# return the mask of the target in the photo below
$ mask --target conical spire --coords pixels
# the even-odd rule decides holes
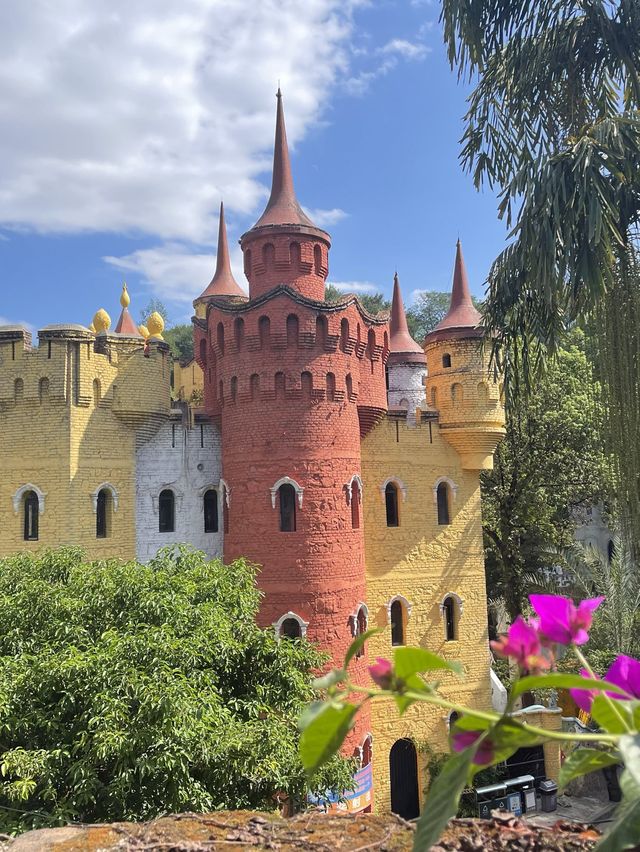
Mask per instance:
[[[446,315],[431,333],[446,331],[465,330],[475,329],[475,333],[480,333],[478,327],[482,319],[472,300],[460,240],[458,239],[457,243],[451,300],[449,310]]]
[[[278,87],[275,140],[271,195],[262,215],[253,227],[255,229],[263,226],[295,224],[310,227],[316,227],[302,209],[295,195],[288,148],[281,91]]]
[[[425,362],[425,356],[421,346],[412,338],[409,331],[397,271],[394,276],[394,282],[390,322],[390,350],[391,356],[398,355],[402,358],[393,358],[393,360],[414,361]]]
[[[117,333],[133,337],[142,337],[135,322],[128,311],[128,307],[130,303],[130,297],[128,293],[126,282],[123,282],[123,287],[120,299],[122,310],[114,330]]]
[[[200,299],[211,296],[238,296],[246,298],[246,294],[241,288],[233,276],[231,269],[223,202],[221,202],[220,208],[218,242],[215,273],[211,281],[199,298]]]

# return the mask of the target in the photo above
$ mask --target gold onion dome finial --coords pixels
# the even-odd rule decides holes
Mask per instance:
[[[145,324],[141,324],[137,327],[139,332],[145,340],[149,338],[150,334],[148,329],[146,325]]]
[[[120,303],[123,308],[128,308],[130,304],[131,299],[128,293],[127,286],[126,282],[123,282],[122,292],[120,298]]]
[[[156,310],[148,317],[146,325],[150,336],[158,339],[163,340],[162,333],[164,331],[165,323],[161,315]]]
[[[91,322],[88,327],[89,331],[95,334],[96,332],[96,330],[93,322]]]
[[[93,324],[96,334],[105,333],[108,331],[111,325],[111,319],[108,313],[102,308],[96,312],[93,318]]]

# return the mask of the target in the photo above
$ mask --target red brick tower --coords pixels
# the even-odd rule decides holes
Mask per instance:
[[[264,594],[260,622],[294,635],[299,631],[331,653],[339,663],[356,632],[366,626],[365,570],[361,502],[361,438],[386,410],[385,365],[388,353],[388,322],[368,315],[353,295],[331,304],[323,302],[331,237],[312,223],[296,200],[290,166],[281,95],[278,90],[272,192],[263,216],[240,240],[249,284],[249,301],[230,294],[202,295],[199,302],[206,305],[206,316],[195,320],[196,352],[205,374],[205,399],[208,413],[221,421],[223,477],[227,488],[224,546],[225,562],[243,556],[260,565],[259,585]],[[364,715],[349,742],[350,750],[361,745],[370,725]],[[354,675],[361,679],[366,676],[364,656],[354,662]]]

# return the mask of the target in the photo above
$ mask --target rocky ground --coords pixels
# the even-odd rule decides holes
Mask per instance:
[[[244,812],[222,812],[207,815],[187,814],[169,816],[147,823],[122,823],[65,827],[28,832],[14,839],[4,838],[0,846],[1,852],[125,852],[200,852],[245,850],[252,847],[258,850],[307,850],[317,852],[404,852],[412,849],[415,827],[399,818],[368,815],[348,816],[329,816],[317,813],[306,813],[286,821],[275,815]],[[599,833],[585,826],[560,820],[551,829],[534,826],[503,812],[494,812],[492,820],[456,819],[451,821],[445,834],[433,852],[555,852],[580,852],[593,849]]]

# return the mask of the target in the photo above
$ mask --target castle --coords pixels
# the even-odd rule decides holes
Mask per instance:
[[[222,210],[215,276],[194,305],[195,366],[186,380],[189,390],[203,384],[203,407],[171,407],[170,356],[160,316],[152,315],[146,328],[137,328],[129,313],[126,289],[115,330],[104,310],[97,313],[92,326],[47,326],[39,331],[37,349],[22,327],[0,327],[0,465],[0,555],[69,543],[82,546],[90,558],[153,558],[159,546],[184,541],[228,562],[242,555],[260,566],[259,583],[264,597],[259,619],[283,638],[308,637],[340,661],[355,636],[372,626],[388,628],[371,638],[352,666],[355,680],[368,684],[367,661],[401,644],[420,644],[464,665],[465,680],[443,676],[443,693],[479,708],[492,706],[479,481],[503,432],[504,414],[499,386],[489,372],[459,242],[456,250],[450,311],[421,347],[410,337],[397,275],[394,282],[391,316],[371,316],[353,295],[333,304],[323,301],[331,238],[305,215],[294,194],[281,98],[278,91],[272,192],[263,215],[240,239],[249,296],[232,277]],[[358,720],[345,747],[372,776],[375,808],[417,815],[426,759],[419,745],[446,751],[449,720],[442,712],[413,706],[403,717],[374,703]],[[367,781],[348,806],[356,810],[373,804]]]

